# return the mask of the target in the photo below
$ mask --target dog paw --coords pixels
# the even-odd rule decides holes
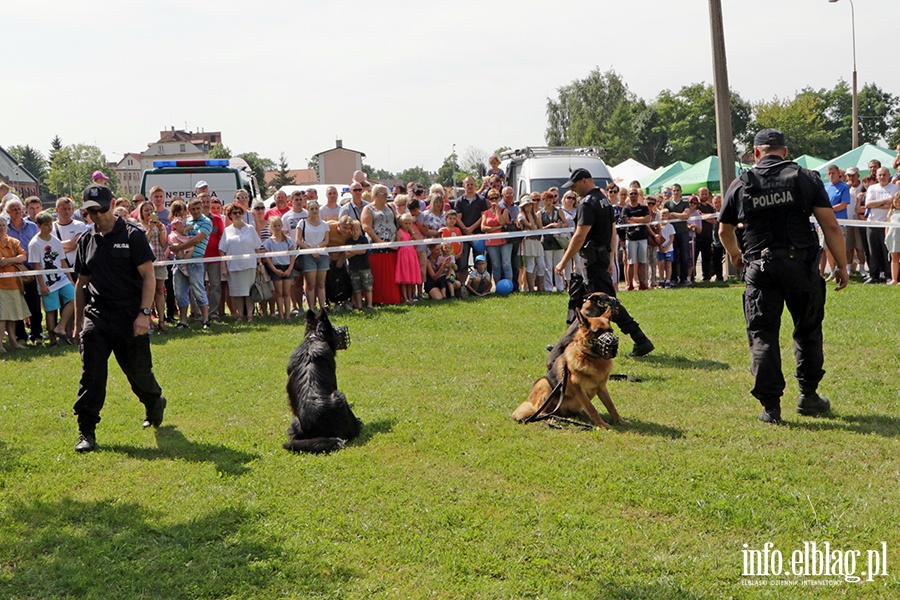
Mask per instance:
[[[620,418],[617,422],[618,424],[623,425],[631,425],[631,423],[629,420],[622,418]]]
[[[608,423],[602,422],[604,423],[595,426],[596,431],[597,430],[607,430],[611,429],[611,427]]]

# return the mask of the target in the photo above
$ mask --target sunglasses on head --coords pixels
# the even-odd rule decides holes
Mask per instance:
[[[91,207],[86,209],[86,211],[89,215],[104,214],[110,210],[110,205],[105,207]]]

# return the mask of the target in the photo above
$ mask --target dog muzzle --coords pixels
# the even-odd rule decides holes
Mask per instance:
[[[618,338],[612,331],[601,334],[591,345],[591,352],[604,359],[611,359],[616,357],[618,350],[619,342]]]
[[[334,327],[337,341],[337,349],[340,350],[347,349],[351,342],[348,326],[344,325]]]

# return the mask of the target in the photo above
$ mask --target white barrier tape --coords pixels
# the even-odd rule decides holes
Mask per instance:
[[[336,246],[325,248],[313,248],[261,253],[156,261],[153,266],[160,266],[220,262],[237,259],[297,256],[313,254],[334,253],[366,249],[371,250],[393,249],[406,246],[429,245],[437,243],[461,243],[479,240],[502,239],[512,239],[574,232],[573,227],[539,230],[534,230],[446,237],[415,240]],[[26,272],[0,273],[0,278],[7,278],[60,273],[75,273],[73,268],[67,269],[54,269],[32,270]],[[864,227],[900,227],[900,223],[859,221],[846,219],[838,219],[838,223],[845,226]],[[709,213],[702,216],[690,217],[686,220],[698,221],[718,217],[720,213]],[[647,224],[617,224],[617,229],[625,229],[631,227],[639,227]],[[653,221],[648,224],[656,225],[662,222]],[[811,216],[810,221],[816,222]]]

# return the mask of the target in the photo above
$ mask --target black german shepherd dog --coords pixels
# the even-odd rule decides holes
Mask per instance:
[[[341,449],[346,442],[359,436],[361,429],[361,421],[355,417],[343,393],[337,390],[335,354],[337,350],[346,348],[349,341],[345,328],[335,329],[323,309],[318,317],[312,310],[307,312],[304,340],[291,354],[287,369],[288,376],[287,389],[288,401],[293,416],[292,425],[287,429],[288,441],[282,446],[288,450],[300,452],[323,453]]]

